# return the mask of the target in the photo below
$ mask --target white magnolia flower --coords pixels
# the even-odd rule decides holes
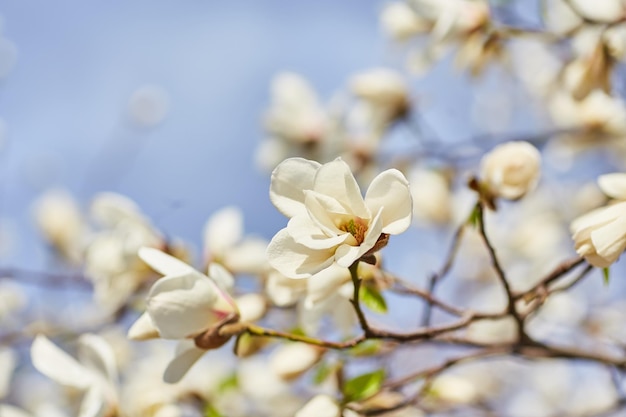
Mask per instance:
[[[380,21],[383,29],[393,38],[401,41],[420,33],[425,33],[430,29],[431,25],[428,21],[421,17],[404,1],[395,1],[386,5],[382,11],[380,17]]]
[[[570,0],[570,4],[572,5],[576,12],[580,14],[585,18],[600,22],[613,22],[623,18],[626,16],[626,2],[623,0]]]
[[[285,343],[275,349],[270,357],[270,367],[274,373],[284,380],[291,380],[297,378],[315,365],[321,358],[325,350],[309,344],[298,342],[294,343]]]
[[[527,142],[515,141],[502,144],[497,146],[481,159],[481,178],[490,195],[511,200],[516,200],[522,197],[536,186],[540,173],[540,153],[534,146]]]
[[[79,208],[77,203],[70,194],[65,190],[59,189],[55,189],[47,192],[38,199],[33,208],[33,213],[36,224],[48,242],[62,255],[72,262],[79,262],[81,254],[82,245],[87,229]]]
[[[268,268],[265,252],[267,247],[267,241],[263,239],[254,237],[243,237],[243,215],[240,209],[233,206],[229,206],[222,209],[213,214],[206,223],[204,229],[204,246],[207,263],[213,262],[221,264],[232,273],[240,273],[259,274],[265,272]]]
[[[144,339],[158,334],[163,339],[183,340],[177,347],[175,357],[170,363],[163,378],[167,382],[177,382],[207,350],[217,348],[227,342],[229,338],[218,335],[219,328],[225,323],[237,321],[240,317],[236,302],[226,293],[226,288],[232,284],[232,277],[224,268],[217,264],[210,264],[209,269],[210,278],[181,261],[154,248],[140,248],[139,257],[154,269],[165,276],[157,281],[152,287],[147,298],[147,315],[141,316],[129,332],[129,337]]]
[[[384,246],[390,234],[400,234],[410,226],[412,214],[412,203],[408,182],[402,173],[394,169],[386,170],[373,179],[364,199],[355,179],[346,163],[339,158],[324,165],[300,158],[291,158],[280,164],[273,172],[270,189],[270,199],[280,212],[290,218],[288,226],[277,233],[266,250],[270,264],[279,271],[290,278],[307,278],[329,267],[335,262],[341,267],[347,268],[365,255],[369,255]]]
[[[452,214],[452,198],[448,182],[442,174],[432,170],[420,169],[414,171],[409,175],[411,192],[413,197],[413,211],[414,219],[425,224],[444,224],[450,221]]]
[[[601,176],[597,179],[601,189],[609,196],[620,201],[608,206],[596,209],[574,220],[570,226],[577,253],[595,267],[606,268],[616,261],[626,248],[626,174],[615,173]]]
[[[410,106],[410,100],[408,86],[402,75],[395,71],[387,68],[376,68],[354,75],[350,82],[351,90],[356,96],[370,104],[372,108],[372,114],[378,118],[383,123],[388,123],[396,119],[405,115]]]
[[[85,251],[85,274],[94,284],[94,295],[99,305],[109,309],[115,309],[127,301],[128,297],[133,294],[144,281],[152,275],[146,267],[137,256],[137,251],[144,246],[159,247],[163,246],[163,238],[142,213],[135,203],[124,196],[113,193],[100,193],[94,199],[91,206],[91,216],[104,228],[95,235]]]
[[[46,376],[64,386],[74,388],[85,393],[79,412],[79,417],[99,417],[116,414],[118,405],[117,384],[118,377],[115,356],[111,347],[103,338],[94,334],[83,334],[78,341],[78,361],[59,348],[43,335],[37,335],[31,347],[31,359],[35,368]]]

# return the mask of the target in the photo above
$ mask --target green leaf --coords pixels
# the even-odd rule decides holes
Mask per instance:
[[[238,374],[234,373],[233,374],[221,381],[221,382],[218,387],[218,392],[223,392],[231,389],[235,389],[239,386],[238,381],[237,375]]]
[[[204,417],[224,417],[221,413],[214,408],[211,404],[206,404],[205,408],[204,409]]]
[[[473,209],[469,216],[467,220],[467,224],[471,225],[472,227],[477,228],[479,224],[480,216],[479,208],[477,204]]]
[[[380,391],[383,382],[385,377],[385,373],[383,369],[358,376],[346,382],[343,388],[344,399],[346,402],[355,401],[373,396],[375,394]]]
[[[379,353],[381,348],[383,344],[380,340],[367,340],[364,342],[359,344],[353,348],[348,351],[350,355],[357,356],[370,356]]]
[[[603,273],[603,278],[605,286],[608,286],[609,284],[609,277],[610,279],[609,272],[609,268],[607,267],[602,269]]]
[[[313,381],[316,386],[324,382],[329,376],[335,367],[325,362],[321,362],[317,367],[316,371],[313,377]]]
[[[386,302],[381,293],[374,287],[364,285],[360,287],[359,297],[362,303],[375,313],[385,314],[388,311]]]

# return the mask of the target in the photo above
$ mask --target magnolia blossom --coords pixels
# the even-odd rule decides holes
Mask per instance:
[[[291,380],[297,378],[315,365],[321,358],[325,350],[305,343],[297,342],[293,343],[283,344],[273,351],[270,359],[270,366],[274,373],[284,380]]]
[[[536,186],[540,173],[540,154],[534,146],[527,142],[517,141],[502,144],[497,146],[481,159],[481,176],[483,185],[490,196],[503,198],[511,200],[516,200],[522,197]]]
[[[280,164],[271,175],[270,198],[279,211],[290,218],[288,225],[274,236],[268,248],[267,253],[270,264],[286,276],[292,278],[307,278],[329,267],[335,262],[344,269],[365,256],[373,253],[385,245],[390,234],[400,234],[410,226],[412,214],[412,203],[408,182],[402,173],[394,169],[386,170],[373,179],[364,199],[355,179],[346,163],[339,158],[324,165],[300,158],[291,158]]]
[[[147,310],[145,315],[141,316],[129,331],[129,338],[142,339],[157,336],[166,339],[182,340],[177,347],[175,357],[170,363],[165,372],[164,378],[165,382],[177,382],[188,370],[207,350],[217,348],[227,342],[229,337],[219,335],[219,330],[222,325],[239,320],[239,313],[236,303],[227,293],[227,288],[232,286],[233,278],[224,268],[217,264],[210,264],[209,269],[209,278],[178,259],[152,248],[140,248],[139,257],[154,269],[165,276],[157,281],[152,287],[147,298]]]
[[[601,268],[606,268],[616,261],[626,248],[626,174],[615,173],[601,176],[597,179],[601,189],[609,196],[620,201],[608,206],[596,209],[574,220],[570,226],[577,253],[582,256],[592,265]]]
[[[327,395],[317,395],[311,399],[308,403],[295,414],[295,417],[341,417],[341,410],[336,400]]]
[[[356,75],[351,79],[350,85],[352,92],[358,97],[369,103],[373,109],[373,114],[378,116],[382,122],[390,122],[397,118],[404,116],[410,107],[410,99],[407,83],[401,75],[395,71],[385,68],[375,68]]]
[[[34,366],[40,372],[62,385],[76,389],[85,393],[78,416],[83,417],[98,417],[106,415],[116,415],[118,406],[117,385],[117,365],[112,348],[103,338],[94,334],[83,334],[78,341],[78,361],[60,349],[43,335],[37,335],[31,347],[31,359]]]

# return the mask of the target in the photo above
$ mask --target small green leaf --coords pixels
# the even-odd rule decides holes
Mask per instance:
[[[322,362],[318,365],[313,378],[314,385],[318,385],[324,382],[329,376],[335,367],[331,365],[326,362]]]
[[[218,389],[218,392],[223,392],[231,389],[235,389],[239,386],[238,381],[237,375],[238,374],[234,373],[220,382]]]
[[[609,284],[609,277],[610,279],[609,272],[609,268],[607,267],[602,269],[603,273],[603,278],[605,286],[608,286]]]
[[[224,417],[221,413],[214,408],[211,404],[206,404],[205,408],[204,409],[204,417]]]
[[[385,377],[385,373],[383,369],[358,376],[346,382],[343,388],[344,399],[346,402],[357,401],[361,399],[368,398],[379,392]]]
[[[384,314],[388,311],[386,302],[381,293],[374,287],[363,285],[360,289],[359,297],[362,302],[371,310],[376,313]]]
[[[379,353],[382,346],[382,342],[378,340],[368,340],[359,344],[353,348],[349,350],[349,353],[354,356],[370,356]]]
[[[479,224],[480,216],[479,208],[477,204],[473,209],[469,216],[467,220],[467,224],[471,225],[472,227],[477,228]]]

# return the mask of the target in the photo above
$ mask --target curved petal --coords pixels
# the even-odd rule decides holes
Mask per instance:
[[[192,366],[207,350],[200,349],[196,347],[193,341],[184,340],[177,345],[174,359],[169,363],[164,373],[163,380],[167,383],[175,383],[179,382]]]
[[[334,248],[323,250],[313,250],[305,246],[296,243],[285,228],[278,232],[274,237],[270,243],[267,250],[267,254],[270,265],[287,277],[296,279],[307,278],[331,265],[333,261]]]
[[[153,269],[163,275],[179,275],[195,271],[195,269],[180,260],[157,249],[148,247],[143,247],[139,249],[138,256]]]
[[[339,225],[355,217],[354,215],[342,209],[335,199],[313,191],[306,191],[305,204],[309,218],[323,233],[329,237],[341,234],[346,233],[338,228]]]
[[[226,270],[222,265],[215,263],[210,263],[208,270],[211,284],[215,284],[218,297],[213,307],[213,310],[222,314],[226,315],[237,311],[237,305],[229,293],[233,289],[235,281],[231,273]]]
[[[614,220],[621,216],[626,216],[626,202],[620,202],[620,203],[598,208],[575,219],[570,226],[570,230],[575,234],[574,239],[577,239],[575,235],[584,233],[587,229],[596,228]]]
[[[358,259],[374,247],[382,233],[383,224],[382,217],[383,208],[381,208],[375,218],[370,224],[365,236],[364,241],[358,246],[352,246],[345,244],[339,246],[335,253],[335,260],[339,266],[347,268]]]
[[[365,219],[370,218],[370,214],[363,200],[360,189],[347,163],[340,158],[338,158],[333,161],[322,165],[317,171],[314,182],[313,190],[321,194],[332,197],[340,203],[348,212]]]
[[[106,340],[99,336],[94,334],[84,334],[79,338],[78,357],[81,363],[103,376],[110,382],[117,383],[117,362],[112,348]]]
[[[31,358],[33,365],[37,370],[51,379],[63,385],[75,388],[83,391],[93,383],[93,377],[87,369],[72,357],[52,343],[48,338],[42,335],[38,335],[34,340],[31,347]]]
[[[603,192],[607,195],[613,198],[622,200],[626,200],[626,174],[622,173],[613,173],[609,174],[603,175],[598,178],[598,183]]]
[[[195,335],[205,330],[218,320],[213,308],[218,298],[216,287],[208,278],[196,272],[192,272],[184,275],[164,277],[154,284],[148,296],[147,303],[147,311],[152,321],[162,338],[169,339],[181,339]]]
[[[309,217],[303,216],[297,216],[290,219],[286,228],[289,234],[296,243],[303,245],[313,250],[333,248],[340,244],[344,243],[348,240],[356,242],[352,236],[348,233],[337,229],[337,234],[333,236],[323,233],[320,229]]]
[[[227,268],[235,273],[245,273],[254,275],[266,272],[268,268],[267,260],[265,254],[269,242],[262,238],[250,237],[245,239],[236,246],[230,249],[224,256],[222,262]]]
[[[5,417],[32,417],[31,414],[30,414],[23,410],[13,406],[5,404],[0,404],[0,416]]]
[[[334,264],[329,267],[317,273],[307,281],[307,295],[305,299],[305,304],[307,308],[311,308],[317,303],[333,295],[342,285],[351,280],[351,278],[349,270],[336,264]]]
[[[276,167],[272,173],[270,189],[270,200],[279,211],[287,217],[292,217],[305,212],[303,190],[312,189],[316,171],[322,166],[317,162],[308,160],[301,158],[291,158],[284,161]]]
[[[214,213],[205,224],[204,231],[204,242],[205,250],[209,252],[212,256],[222,257],[228,249],[234,246],[243,236],[243,215],[240,209],[234,206],[228,206]]]
[[[158,331],[152,322],[152,320],[147,312],[143,312],[139,317],[133,324],[128,331],[127,337],[132,340],[146,340],[160,337]]]
[[[626,248],[626,216],[622,216],[614,221],[603,226],[591,232],[591,239],[598,255],[605,259],[609,260],[613,262],[619,258]]]
[[[400,171],[394,169],[390,169],[383,172],[374,179],[367,191],[365,198],[365,203],[372,213],[378,213],[380,209],[384,207],[382,214],[383,227],[382,232],[389,234],[398,234],[404,232],[410,226],[413,212],[412,207],[412,198],[410,192],[408,181]]]
[[[103,395],[99,387],[94,385],[87,392],[83,398],[80,408],[79,412],[78,417],[100,417],[105,415],[106,403]]]

